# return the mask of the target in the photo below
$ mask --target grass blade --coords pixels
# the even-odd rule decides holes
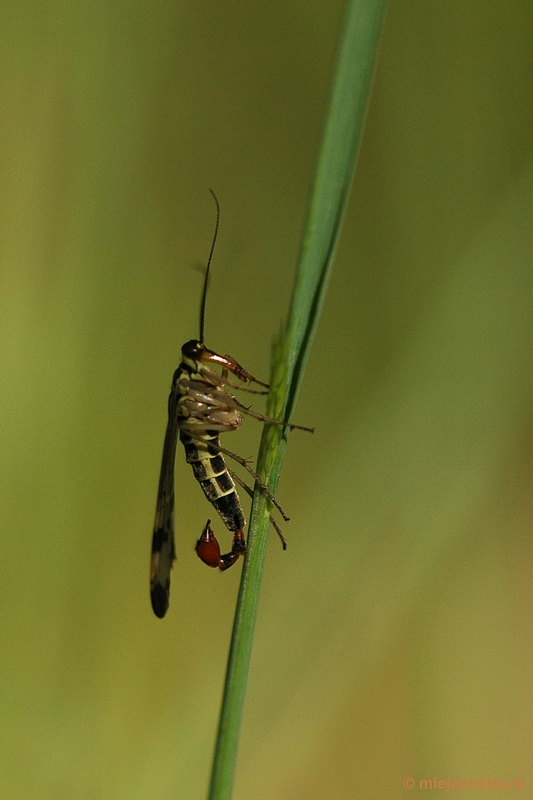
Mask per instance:
[[[315,329],[323,302],[346,207],[360,144],[379,42],[386,0],[351,0],[348,7],[309,209],[287,324],[274,346],[270,396],[267,411],[269,416],[286,420],[291,418]],[[270,504],[262,492],[256,490],[251,513],[247,555],[244,563],[229,657],[209,795],[209,800],[228,800],[231,796],[240,729],[269,527]],[[287,430],[274,425],[265,425],[258,461],[258,472],[275,494],[286,446]]]

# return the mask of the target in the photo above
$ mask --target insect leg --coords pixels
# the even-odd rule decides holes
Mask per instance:
[[[216,451],[229,456],[246,469],[258,484],[270,500],[279,511],[285,522],[290,520],[274,496],[265,484],[249,465],[247,460],[222,447],[217,443],[211,442],[209,446]],[[193,434],[190,429],[187,429],[188,436],[192,439],[203,443],[205,441],[199,436]],[[211,428],[216,431],[217,426],[213,424]]]
[[[223,379],[210,370],[202,370],[200,374],[210,383],[219,387],[218,395],[223,401],[224,405],[237,409],[241,412],[262,421],[287,427],[291,430],[298,429],[314,433],[314,428],[299,425],[281,420],[277,420],[251,410],[251,408],[243,405],[236,398],[225,391],[224,386],[229,385],[239,390],[262,394],[262,392],[257,392],[248,388]],[[211,395],[214,397],[216,391]]]
[[[307,427],[288,422],[281,420],[277,420],[266,416],[254,411],[240,403],[236,398],[232,398],[232,405],[240,411],[261,421],[279,425],[285,427],[287,427],[291,430],[297,429],[309,432],[314,434],[314,428]]]
[[[269,392],[265,390],[256,390],[252,389],[247,386],[241,385],[235,382],[230,380],[226,378],[223,379],[223,384],[230,386],[240,391],[244,391],[249,393],[261,395],[268,395]]]
[[[228,468],[228,471],[233,479],[246,491],[249,496],[253,498],[253,489],[246,484],[238,475]],[[274,518],[270,515],[269,520],[279,537],[281,541],[283,549],[286,550],[287,548],[287,542]]]
[[[274,496],[265,484],[249,465],[247,460],[220,446],[221,445],[216,445],[217,449],[222,453],[233,459],[247,470],[278,510],[285,521],[289,521],[290,519],[286,514]]]

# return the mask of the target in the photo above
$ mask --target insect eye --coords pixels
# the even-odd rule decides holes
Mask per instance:
[[[201,344],[198,340],[191,340],[182,346],[182,352],[183,356],[190,359],[194,361],[199,360],[201,354],[205,348]]]

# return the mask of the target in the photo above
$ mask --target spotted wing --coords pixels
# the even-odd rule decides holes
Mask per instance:
[[[168,403],[168,420],[165,437],[158,491],[155,522],[152,543],[151,566],[151,600],[153,611],[157,617],[163,618],[168,610],[170,590],[170,574],[175,555],[174,530],[174,471],[175,457],[178,435],[178,405],[179,399],[178,384],[179,368],[175,373]]]

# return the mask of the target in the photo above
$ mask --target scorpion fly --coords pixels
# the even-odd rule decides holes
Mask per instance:
[[[249,465],[248,461],[220,446],[219,433],[235,431],[241,426],[244,414],[293,429],[299,428],[313,433],[313,429],[269,418],[243,405],[225,389],[226,385],[256,394],[268,394],[262,390],[254,390],[228,379],[228,372],[244,383],[254,383],[268,390],[268,384],[259,381],[230,356],[223,356],[207,348],[204,342],[205,307],[211,265],[219,228],[220,210],[216,195],[210,190],[216,205],[215,229],[205,273],[200,309],[200,338],[187,341],[181,349],[181,362],[174,373],[168,403],[168,420],[164,443],[152,544],[151,569],[151,601],[155,616],[163,618],[169,606],[170,574],[175,555],[174,526],[174,466],[178,435],[184,447],[186,458],[206,497],[216,510],[233,536],[231,551],[222,555],[209,519],[195,547],[199,558],[210,567],[227,570],[247,551],[243,530],[246,521],[235,486],[236,482],[251,496],[253,491],[226,465],[224,455],[229,456],[246,469],[280,512],[284,519],[288,519],[274,497]],[[285,548],[285,541],[275,521],[271,518]],[[213,369],[217,365],[222,370],[220,375]]]

